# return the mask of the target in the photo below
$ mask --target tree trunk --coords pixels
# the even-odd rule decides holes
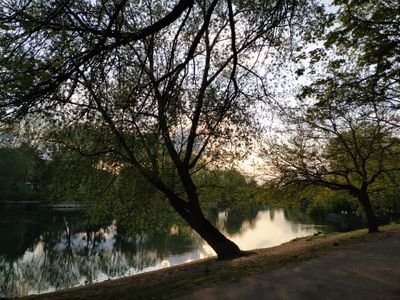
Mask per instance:
[[[189,223],[194,230],[210,245],[217,254],[219,259],[230,259],[242,256],[244,254],[237,245],[233,242],[227,238],[213,225],[203,216],[199,216],[194,218],[193,222]]]
[[[195,208],[185,207],[181,204],[183,200],[175,197],[168,197],[169,201],[176,211],[191,227],[194,230],[207,242],[216,253],[219,259],[230,259],[238,257],[245,255],[236,244],[227,238],[213,225],[205,218],[201,210],[199,207]]]
[[[379,232],[377,219],[376,217],[371,204],[370,201],[368,193],[365,191],[361,191],[358,196],[358,198],[363,208],[366,215],[368,227],[368,233]]]

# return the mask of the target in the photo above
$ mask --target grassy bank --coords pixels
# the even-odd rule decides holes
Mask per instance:
[[[302,261],[334,251],[338,251],[342,248],[355,243],[370,242],[390,236],[395,232],[400,232],[400,225],[381,226],[381,233],[367,234],[367,230],[361,230],[345,233],[313,236],[297,239],[273,248],[259,249],[248,252],[249,255],[237,259],[226,261],[221,261],[211,258],[165,269],[115,280],[108,281],[87,286],[69,289],[53,293],[28,297],[28,299],[169,299],[190,292],[200,287],[211,286],[224,281],[232,281],[244,276],[264,272],[282,267],[288,264]]]

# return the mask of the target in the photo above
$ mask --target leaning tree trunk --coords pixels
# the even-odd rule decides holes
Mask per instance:
[[[212,248],[216,253],[219,259],[230,259],[242,256],[244,254],[237,245],[233,242],[224,236],[218,229],[207,220],[199,207],[184,207],[182,204],[182,200],[175,197],[168,197],[171,204],[179,215],[190,225],[192,229],[196,231]]]
[[[233,242],[227,238],[213,225],[202,215],[194,217],[190,223],[189,223],[194,230],[210,245],[217,254],[219,259],[229,259],[241,256],[244,254],[237,245]]]
[[[364,210],[366,216],[368,227],[368,233],[379,232],[377,219],[374,212],[370,201],[369,196],[367,191],[361,191],[358,196],[358,200],[359,200]]]

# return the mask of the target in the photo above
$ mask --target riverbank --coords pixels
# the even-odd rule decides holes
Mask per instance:
[[[382,232],[368,235],[366,230],[360,230],[346,233],[314,236],[297,239],[276,247],[253,250],[249,256],[242,257],[234,260],[222,261],[212,258],[143,274],[65,290],[47,294],[27,297],[24,299],[172,299],[205,287],[221,285],[244,277],[276,270],[285,266],[343,250],[355,244],[371,243],[395,236],[400,237],[400,225],[393,225],[380,228]]]
[[[32,210],[45,209],[51,209],[57,211],[71,211],[82,210],[90,207],[86,204],[76,202],[70,203],[51,203],[40,201],[0,201],[0,209],[7,210],[23,209],[28,211]]]

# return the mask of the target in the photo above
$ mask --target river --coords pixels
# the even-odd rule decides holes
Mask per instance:
[[[88,227],[85,222],[86,216],[81,212],[63,212],[48,210],[27,211],[23,210],[0,211],[0,297],[8,297],[47,292],[131,275],[167,267],[200,259],[215,255],[214,251],[194,233],[189,228],[173,226],[164,232],[147,232],[142,234],[128,235],[118,234],[118,226],[116,220],[95,229]],[[298,217],[298,214],[282,209],[268,209],[262,208],[248,212],[234,211],[235,210],[217,212],[216,223],[217,227],[243,250],[275,246],[298,237],[311,235],[318,231],[332,230],[331,227],[316,224]]]

